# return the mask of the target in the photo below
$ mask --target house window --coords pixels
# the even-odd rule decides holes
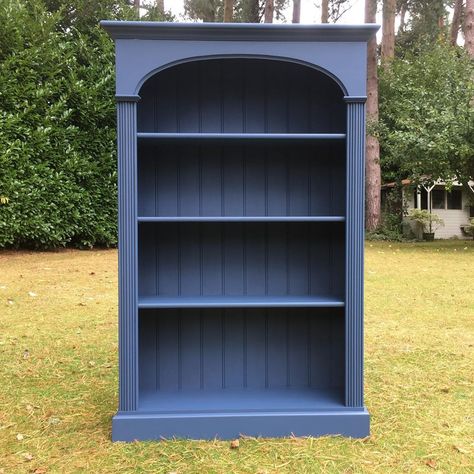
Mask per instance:
[[[451,192],[447,192],[447,209],[463,210],[462,209],[462,191],[460,190],[451,190]]]
[[[431,192],[432,200],[432,208],[435,209],[445,209],[445,191],[441,189],[436,189]]]

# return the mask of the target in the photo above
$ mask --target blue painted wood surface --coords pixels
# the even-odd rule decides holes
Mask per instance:
[[[231,438],[240,434],[270,436],[342,434],[349,436],[366,436],[369,432],[369,416],[363,405],[363,249],[365,98],[365,67],[366,41],[378,26],[226,25],[180,25],[128,22],[103,22],[116,41],[117,73],[119,180],[119,411],[113,420],[113,440],[158,439],[162,437]]]

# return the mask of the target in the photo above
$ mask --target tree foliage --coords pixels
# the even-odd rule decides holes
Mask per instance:
[[[129,17],[127,6],[109,1],[98,2],[74,0],[67,2],[20,0],[4,0],[0,5],[0,127],[0,195],[5,198],[0,206],[0,246],[54,247],[69,244],[81,246],[116,244],[116,179],[113,44],[97,24],[100,18]],[[93,10],[84,10],[89,5]]]
[[[336,23],[352,6],[352,0],[329,0],[328,5],[328,18],[330,23]]]
[[[440,178],[449,182],[454,178],[465,183],[474,176],[474,149],[473,108],[474,84],[472,78],[474,74],[474,66],[463,49],[449,45],[447,41],[438,41],[434,46],[428,47],[421,51],[406,52],[403,58],[395,59],[389,69],[380,71],[380,125],[379,130],[382,149],[381,157],[385,180],[395,180],[409,177],[418,182]]]
[[[403,9],[409,13],[408,19],[402,26],[397,36],[397,51],[401,56],[407,51],[412,51],[421,47],[422,45],[433,44],[439,39],[440,35],[447,35],[448,30],[447,25],[448,12],[447,8],[453,6],[454,0],[398,0],[397,5],[399,12]]]
[[[223,21],[224,9],[224,0],[184,0],[184,6],[186,15],[191,19],[196,20],[201,20],[207,22],[218,22]],[[265,5],[265,0],[235,0],[234,6],[233,22],[259,23],[263,20]],[[289,0],[275,0],[274,5],[274,9],[275,17],[279,20],[284,20],[283,11],[289,3]]]

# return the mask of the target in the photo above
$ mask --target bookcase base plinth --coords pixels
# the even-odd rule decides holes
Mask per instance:
[[[113,441],[156,440],[174,438],[203,439],[234,439],[242,435],[258,437],[320,436],[331,435],[339,435],[356,438],[362,438],[368,436],[370,431],[370,417],[367,409],[346,408],[341,410],[334,411],[277,413],[271,412],[205,413],[167,414],[135,412],[131,413],[120,412],[113,418],[112,433]]]

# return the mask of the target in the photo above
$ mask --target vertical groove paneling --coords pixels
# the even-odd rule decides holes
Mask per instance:
[[[199,363],[200,369],[200,389],[202,390],[204,387],[204,335],[203,337],[204,331],[204,324],[202,310],[199,310],[199,353],[200,365]]]
[[[344,127],[344,105],[341,100],[341,89],[328,77],[310,68],[284,62],[228,58],[198,62],[192,62],[169,68],[150,78],[141,89],[142,102],[139,108],[140,131],[161,132],[271,132],[340,132]]]
[[[138,164],[138,208],[141,216],[282,216],[344,215],[345,191],[341,186],[345,184],[344,152],[341,144],[334,144],[335,150],[331,152],[325,143],[316,143],[310,146],[302,144],[295,146],[269,144],[257,147],[238,145],[228,145],[205,144],[197,146],[185,145],[140,145],[141,157]]]
[[[190,309],[144,310],[140,315],[140,387],[145,397],[155,391],[166,393],[194,390],[211,391],[223,389],[295,388],[299,387],[334,388],[343,392],[344,380],[344,313],[342,309],[320,309],[211,309],[204,311]]]
[[[365,104],[360,99],[352,101],[350,96],[347,100],[347,166],[346,225],[346,280],[345,284],[346,332],[346,384],[346,405],[352,407],[363,407],[363,269],[364,247],[364,196],[365,146]]]
[[[136,107],[136,102],[117,102],[118,133],[118,182],[119,196],[118,200],[119,250],[119,257],[118,261],[119,269],[119,411],[136,411],[138,402],[138,332],[137,295],[138,291],[137,278],[137,227],[136,218],[137,214],[136,189],[137,182]]]
[[[182,310],[178,310],[178,320],[177,343],[178,365],[178,390],[181,390],[183,385],[183,381],[182,358],[183,347],[182,340]]]

